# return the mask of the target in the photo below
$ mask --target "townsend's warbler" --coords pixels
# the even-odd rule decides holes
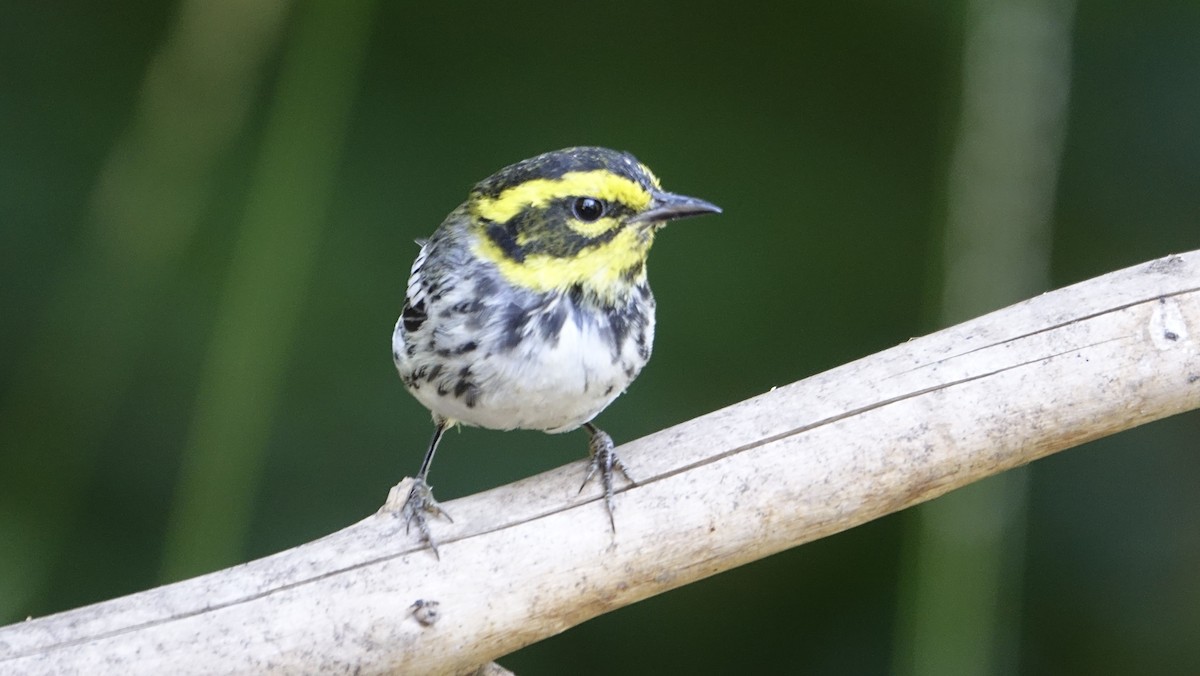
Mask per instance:
[[[651,356],[656,305],[646,278],[646,258],[657,230],[670,220],[721,211],[706,201],[662,191],[658,178],[630,154],[596,147],[578,147],[551,152],[513,164],[477,184],[420,249],[409,277],[404,307],[392,337],[394,362],[406,387],[433,415],[435,431],[402,513],[437,553],[426,515],[443,515],[426,483],[431,462],[444,431],[457,423],[502,430],[531,429],[557,433],[584,427],[589,433],[590,464],[584,484],[598,471],[612,527],[614,468],[632,480],[616,455],[611,437],[589,422],[627,388]]]

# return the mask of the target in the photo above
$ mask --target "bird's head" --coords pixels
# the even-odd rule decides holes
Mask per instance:
[[[624,297],[645,280],[645,261],[657,229],[671,220],[722,211],[710,202],[664,191],[654,173],[630,154],[597,147],[577,147],[550,152],[510,165],[474,186],[465,206],[470,217],[476,255],[490,262],[513,284],[540,292],[580,289],[588,296],[610,302]]]

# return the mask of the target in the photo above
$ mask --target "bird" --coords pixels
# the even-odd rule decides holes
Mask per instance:
[[[635,380],[651,356],[655,325],[655,300],[647,279],[646,260],[657,231],[671,221],[722,211],[705,200],[665,191],[656,175],[630,153],[583,145],[544,153],[503,168],[474,185],[467,197],[420,246],[407,283],[403,308],[392,334],[392,357],[405,388],[432,413],[434,431],[401,512],[408,529],[415,525],[424,543],[440,558],[429,524],[430,517],[452,518],[435,502],[428,479],[431,463],[446,430],[458,424],[494,430],[529,429],[555,434],[582,428],[587,431],[589,463],[581,490],[598,472],[609,522],[614,533],[614,470],[635,483],[616,452],[613,439],[592,421]]]

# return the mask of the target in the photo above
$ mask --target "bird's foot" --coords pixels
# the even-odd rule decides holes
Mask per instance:
[[[589,449],[590,460],[586,475],[580,488],[581,493],[595,474],[599,472],[601,484],[605,495],[605,503],[609,518],[610,526],[615,534],[614,504],[613,500],[614,490],[613,483],[614,469],[620,472],[630,484],[636,485],[636,481],[632,477],[624,464],[615,452],[615,445],[609,434],[589,424],[585,426],[590,434]]]
[[[453,523],[449,514],[434,500],[431,487],[423,480],[418,478],[414,481],[401,512],[406,524],[406,533],[411,531],[412,527],[416,527],[422,540],[428,544],[436,557],[440,559],[440,554],[429,527],[429,516],[441,517]]]

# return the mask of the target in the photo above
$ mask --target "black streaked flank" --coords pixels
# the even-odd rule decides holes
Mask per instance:
[[[465,390],[465,394],[463,398],[465,405],[469,408],[474,408],[478,400],[480,392],[479,388],[471,382]]]
[[[455,385],[453,392],[455,397],[464,399],[464,402],[469,408],[474,406],[478,398],[479,388],[470,380],[471,374],[470,366],[464,366],[457,374],[459,379]]]
[[[402,311],[402,320],[403,326],[406,332],[413,333],[417,331],[428,318],[424,302],[419,302],[415,305],[408,303],[405,304]]]
[[[471,300],[458,302],[451,308],[452,312],[463,314],[472,314],[480,312],[483,308],[483,300],[476,298]]]
[[[651,354],[652,346],[648,340],[646,328],[647,323],[646,318],[652,315],[655,303],[653,298],[650,294],[649,285],[643,284],[638,288],[646,302],[643,304],[643,312],[636,315],[637,321],[637,328],[635,332],[635,343],[639,351],[639,355],[644,361],[648,360]]]
[[[529,309],[515,303],[509,303],[501,311],[501,320],[503,324],[500,347],[503,350],[508,351],[513,349],[522,342],[525,336],[525,329],[530,320],[531,313]]]
[[[639,331],[635,337],[635,342],[639,356],[644,361],[648,361],[651,355],[651,346],[646,340],[646,335],[645,331]]]
[[[603,332],[608,334],[610,347],[613,353],[614,360],[619,358],[621,352],[630,327],[630,317],[628,312],[613,312],[608,317],[608,322],[607,327],[602,327]]]
[[[425,372],[420,368],[418,368],[406,375],[402,376],[404,383],[410,388],[415,389],[419,389],[420,386],[419,381],[423,377]]]
[[[489,320],[494,310],[490,302],[499,291],[495,280],[489,275],[481,274],[476,277],[474,285],[474,298],[479,299],[480,305],[465,314],[468,315],[466,327],[473,332],[481,330]]]
[[[539,317],[538,329],[542,338],[548,342],[551,346],[556,345],[567,315],[567,307],[561,302],[555,304],[551,310],[542,313]]]

